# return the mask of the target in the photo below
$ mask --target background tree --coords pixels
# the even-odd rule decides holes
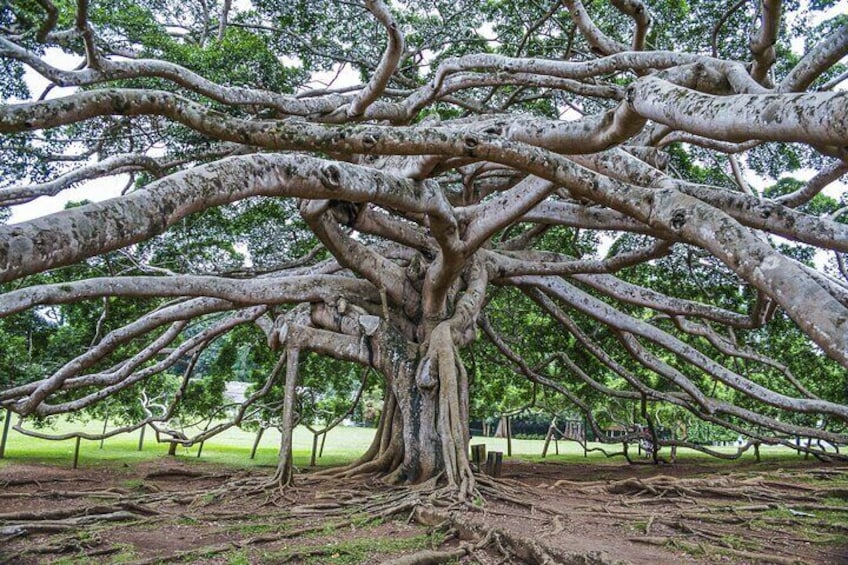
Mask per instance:
[[[843,194],[824,201],[821,193],[848,171],[848,96],[843,90],[848,34],[844,15],[820,16],[837,3],[673,1],[512,2],[253,2],[245,7],[205,2],[36,1],[3,6],[0,20],[5,105],[0,108],[4,180],[0,204],[16,206],[97,177],[130,175],[123,196],[0,229],[0,281],[8,285],[0,299],[1,315],[77,309],[86,323],[55,326],[56,333],[90,328],[104,300],[130,304],[137,312],[73,353],[39,377],[26,373],[0,393],[0,403],[23,415],[49,416],[86,409],[202,353],[227,334],[255,324],[277,361],[247,405],[281,384],[283,440],[295,419],[300,351],[375,368],[385,381],[386,394],[375,442],[362,459],[340,473],[381,472],[390,480],[416,482],[441,476],[463,499],[475,491],[467,454],[470,391],[464,351],[477,339],[487,340],[509,368],[534,385],[562,393],[599,432],[595,408],[605,401],[627,406],[654,428],[649,407],[663,402],[711,423],[762,441],[785,442],[794,433],[836,443],[845,441],[848,289],[841,267],[848,244]],[[360,84],[339,87],[308,82],[315,71],[358,72]],[[120,270],[93,272],[89,265],[117,253],[129,264]],[[49,81],[46,91],[29,93],[23,78],[26,69]],[[58,49],[81,61],[69,71],[51,63]],[[808,181],[787,177],[805,166],[817,171]],[[477,369],[474,387],[486,391],[488,373]],[[278,479],[288,482],[290,461],[282,457]],[[774,187],[760,191],[752,180],[756,172]],[[819,266],[825,253],[837,258],[836,267]]]

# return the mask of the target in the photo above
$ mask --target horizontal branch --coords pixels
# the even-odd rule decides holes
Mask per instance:
[[[362,300],[380,303],[379,291],[367,281],[348,277],[324,275],[247,279],[232,279],[208,276],[179,275],[170,277],[142,276],[95,278],[70,282],[26,287],[0,295],[0,318],[39,305],[61,304],[94,297],[176,297],[187,296],[216,298],[226,300],[234,304],[276,304],[325,301],[343,296],[352,301]]]
[[[128,195],[98,203],[90,204],[20,224],[0,227],[0,280],[7,281],[29,274],[76,262],[82,259],[149,239],[193,212],[238,201],[251,196],[283,196],[309,198],[340,198],[355,202],[373,202],[393,209],[451,215],[442,194],[436,194],[414,181],[399,179],[373,169],[297,155],[279,155],[263,154],[229,158],[176,173]]]
[[[848,144],[848,92],[825,92],[790,94],[744,94],[721,96],[703,94],[654,77],[644,77],[628,87],[628,101],[637,114],[675,129],[723,141],[740,142],[756,139],[765,141],[800,142],[816,145],[844,147]]]

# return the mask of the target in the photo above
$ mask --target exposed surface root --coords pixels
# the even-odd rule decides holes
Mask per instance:
[[[798,559],[783,557],[772,553],[756,552],[735,549],[703,542],[699,542],[696,547],[698,551],[707,555],[727,555],[740,558],[746,561],[780,565],[797,565],[804,562]],[[636,537],[628,539],[634,542],[659,546],[686,546],[673,538],[665,537]]]
[[[848,494],[844,489],[823,489],[795,483],[784,483],[767,480],[761,477],[754,477],[741,479],[732,477],[682,479],[675,477],[661,475],[648,478],[632,478],[611,482],[597,482],[577,487],[582,492],[593,494],[604,493],[642,497],[695,499],[707,497],[712,498],[740,499],[764,501],[803,501],[814,502],[824,496],[841,497]],[[554,486],[576,486],[575,484],[565,485],[559,480]]]
[[[448,524],[457,531],[460,538],[486,544],[495,543],[501,553],[508,558],[517,558],[523,563],[538,565],[552,565],[556,564],[571,565],[602,565],[623,564],[624,562],[606,559],[600,552],[587,554],[565,552],[548,546],[534,538],[520,538],[503,529],[486,526],[462,513],[448,512],[427,505],[416,508],[414,517],[419,523],[430,526]]]
[[[493,536],[489,535],[476,543],[463,543],[456,549],[440,551],[430,550],[425,550],[417,552],[413,554],[386,561],[384,565],[436,565],[471,555],[493,542]]]
[[[222,485],[223,474],[184,475],[140,473],[145,489],[108,488],[76,491],[94,496],[89,502],[80,496],[57,504],[54,491],[34,490],[25,485],[9,489],[29,499],[6,498],[0,520],[0,561],[29,565],[68,555],[91,563],[107,559],[141,565],[164,561],[230,561],[237,557],[279,563],[312,561],[330,562],[345,555],[358,562],[385,562],[403,565],[450,562],[491,564],[545,563],[609,564],[623,558],[637,562],[713,561],[726,560],[756,563],[839,562],[848,552],[839,546],[848,529],[843,519],[848,510],[840,497],[848,484],[848,472],[775,472],[702,478],[642,475],[621,480],[591,481],[558,481],[536,487],[507,478],[476,477],[474,498],[462,502],[444,478],[412,486],[390,486],[375,477],[351,479],[298,475],[297,485],[283,489],[267,487],[268,476],[233,475]],[[405,536],[418,540],[407,545],[391,546]],[[118,484],[127,485],[125,474]]]

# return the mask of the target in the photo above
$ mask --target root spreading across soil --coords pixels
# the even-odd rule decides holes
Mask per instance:
[[[25,464],[7,464],[0,469],[0,562],[21,563],[271,563],[390,563],[396,565],[448,563],[610,564],[615,563],[839,563],[848,559],[848,467],[836,465],[741,464],[733,467],[688,463],[665,467],[508,462],[503,480],[477,476],[475,497],[467,501],[434,483],[411,487],[390,486],[374,478],[298,474],[294,485],[284,489],[268,487],[267,472],[233,470],[186,460],[162,459],[130,467],[100,466],[77,470]]]

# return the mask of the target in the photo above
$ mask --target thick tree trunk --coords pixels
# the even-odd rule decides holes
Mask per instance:
[[[468,457],[468,379],[453,343],[449,325],[445,323],[438,326],[432,332],[426,353],[418,360],[413,347],[382,348],[380,367],[387,381],[384,406],[376,434],[371,446],[359,460],[340,472],[344,475],[367,473],[382,473],[390,483],[419,483],[444,478],[449,487],[459,492],[460,499],[465,499],[474,491],[474,481]]]
[[[297,382],[299,358],[299,348],[290,348],[287,352],[287,366],[281,430],[281,443],[277,469],[275,476],[273,480],[282,486],[286,486],[292,483],[292,437],[294,426],[294,404]]]
[[[394,374],[391,389],[395,397],[403,428],[404,452],[403,464],[392,475],[393,479],[416,483],[426,481],[444,475],[450,487],[458,489],[462,499],[474,490],[474,482],[468,457],[468,381],[451,336],[449,325],[443,322],[432,332],[427,353],[419,362],[415,371],[400,371]]]

